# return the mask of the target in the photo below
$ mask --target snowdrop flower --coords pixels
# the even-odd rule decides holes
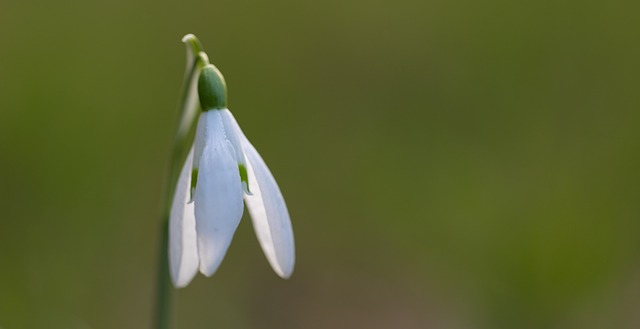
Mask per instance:
[[[287,208],[277,183],[261,157],[242,131],[227,106],[226,84],[222,75],[213,65],[208,64],[200,71],[197,90],[202,112],[199,116],[194,141],[178,178],[170,210],[169,235],[169,261],[171,278],[176,287],[184,287],[192,280],[198,270],[206,276],[212,276],[221,264],[242,216],[245,203],[251,216],[256,235],[270,265],[280,277],[287,278],[292,274],[295,258],[293,233]]]

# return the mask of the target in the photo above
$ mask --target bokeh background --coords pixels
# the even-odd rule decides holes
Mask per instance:
[[[176,328],[437,328],[441,329],[640,328],[640,26],[636,1],[372,0],[276,1],[92,1],[0,0],[0,328],[5,329],[33,328],[64,329],[147,328],[151,320],[162,197],[185,61],[181,36],[194,32],[228,81],[230,108],[279,181],[292,216],[297,246],[297,268],[291,280],[281,280],[271,271],[259,247],[246,214],[222,267],[212,279],[199,276],[187,288],[176,291],[173,321]]]

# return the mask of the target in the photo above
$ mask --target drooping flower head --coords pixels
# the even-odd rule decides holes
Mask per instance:
[[[293,271],[295,259],[294,242],[290,219],[284,199],[272,174],[259,154],[243,133],[227,106],[226,82],[216,67],[208,63],[205,55],[201,52],[204,64],[199,74],[197,91],[201,112],[198,119],[194,142],[187,156],[176,184],[170,214],[169,241],[169,260],[171,276],[175,287],[184,287],[192,280],[198,270],[206,276],[212,276],[221,264],[242,216],[245,203],[251,216],[254,229],[268,261],[276,273],[283,278],[288,278]]]

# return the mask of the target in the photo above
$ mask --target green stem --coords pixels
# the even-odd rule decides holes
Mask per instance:
[[[169,218],[168,213],[164,214],[162,222],[161,236],[162,236],[158,262],[157,275],[156,306],[155,310],[153,328],[158,329],[167,329],[170,327],[171,313],[171,305],[173,290],[169,272],[168,251],[168,229],[169,225],[168,218]]]
[[[166,178],[167,187],[165,191],[163,207],[163,214],[161,220],[160,241],[160,247],[158,251],[158,259],[156,296],[156,301],[151,329],[166,329],[170,328],[173,287],[170,276],[168,252],[169,244],[169,217],[172,200],[180,170],[186,158],[193,143],[199,110],[198,109],[198,102],[193,102],[194,96],[197,101],[196,90],[199,71],[209,62],[202,50],[201,44],[195,36],[188,35],[182,40],[187,46],[189,66],[185,75],[179,107],[179,123]]]

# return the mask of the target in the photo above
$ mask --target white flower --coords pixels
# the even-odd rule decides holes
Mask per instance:
[[[226,105],[226,87],[223,77],[215,67],[209,64],[202,69],[198,84],[198,91],[202,112],[199,117],[194,143],[183,166],[176,186],[170,213],[169,234],[169,260],[171,276],[175,287],[184,287],[192,280],[198,270],[206,276],[213,276],[223,260],[243,213],[243,198],[249,211],[257,237],[269,263],[277,274],[286,279],[292,274],[295,258],[293,233],[287,208],[279,187],[262,158],[244,134]]]

